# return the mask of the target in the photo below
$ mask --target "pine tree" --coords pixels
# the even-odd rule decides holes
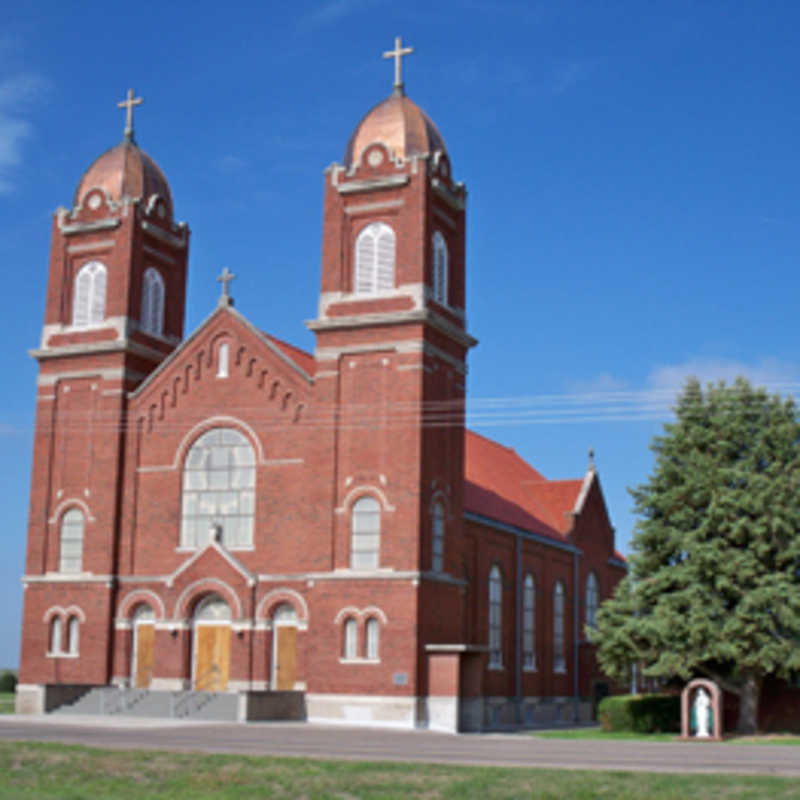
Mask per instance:
[[[667,424],[663,435],[654,438],[655,468],[647,482],[631,491],[639,518],[633,540],[629,575],[599,611],[593,639],[597,642],[599,663],[611,675],[625,682],[634,663],[641,665],[646,676],[665,679],[707,676],[740,698],[739,732],[756,730],[761,687],[766,676],[788,677],[789,671],[800,669],[800,425],[794,403],[766,393],[740,378],[732,385],[709,385],[704,392],[697,380],[690,380],[678,400],[675,423]]]

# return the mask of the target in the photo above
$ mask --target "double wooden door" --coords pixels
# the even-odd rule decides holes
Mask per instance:
[[[230,640],[231,634],[229,625],[205,624],[197,624],[195,628],[194,677],[194,688],[198,690],[213,691],[223,691],[227,686],[229,676],[230,654]]]

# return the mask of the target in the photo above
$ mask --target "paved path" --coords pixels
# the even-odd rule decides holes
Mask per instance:
[[[668,772],[767,774],[800,777],[800,747],[698,743],[546,739],[524,734],[481,734],[459,735],[295,723],[190,723],[165,720],[112,720],[95,717],[19,717],[0,715],[0,740],[52,741],[122,749],[149,749],[384,761],[407,761],[461,764],[621,770]]]

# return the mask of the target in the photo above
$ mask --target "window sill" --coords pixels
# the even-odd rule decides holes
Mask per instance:
[[[77,653],[55,652],[49,652],[45,654],[47,658],[66,658],[77,659],[80,655]]]
[[[368,665],[375,665],[381,663],[380,659],[352,658],[341,658],[340,656],[339,661],[340,664],[346,664],[351,665],[355,664]]]
[[[223,544],[224,549],[230,552],[253,552],[256,550],[255,546],[242,546],[230,547]],[[195,553],[203,549],[206,545],[193,547],[187,546],[179,546],[175,548],[175,552],[180,553]]]
[[[555,666],[553,670],[554,675],[555,674],[563,674],[565,675],[567,671],[565,666]]]
[[[488,665],[488,669],[494,671],[504,671],[504,667],[502,663],[491,663]]]
[[[538,672],[538,668],[534,665],[532,666],[524,666],[523,668],[523,672],[530,673],[534,673]]]

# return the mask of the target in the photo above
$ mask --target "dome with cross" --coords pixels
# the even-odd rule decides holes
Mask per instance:
[[[433,155],[437,150],[446,153],[445,143],[435,124],[415,103],[405,96],[402,74],[402,57],[413,53],[413,48],[402,46],[401,37],[395,39],[395,49],[384,53],[382,57],[393,59],[395,68],[393,92],[388,98],[371,109],[360,122],[349,139],[344,158],[344,165],[349,168],[359,161],[364,150],[371,144],[379,142],[387,146],[396,158],[407,158],[414,155]]]
[[[96,188],[102,188],[111,200],[117,203],[124,199],[148,201],[154,194],[161,197],[171,219],[173,208],[170,188],[165,176],[154,160],[140,149],[135,142],[133,132],[133,108],[143,103],[141,98],[135,98],[133,90],[129,88],[126,100],[119,102],[118,107],[126,109],[126,124],[123,141],[107,151],[94,161],[84,174],[79,183],[74,196],[73,207],[79,205],[88,192]]]

